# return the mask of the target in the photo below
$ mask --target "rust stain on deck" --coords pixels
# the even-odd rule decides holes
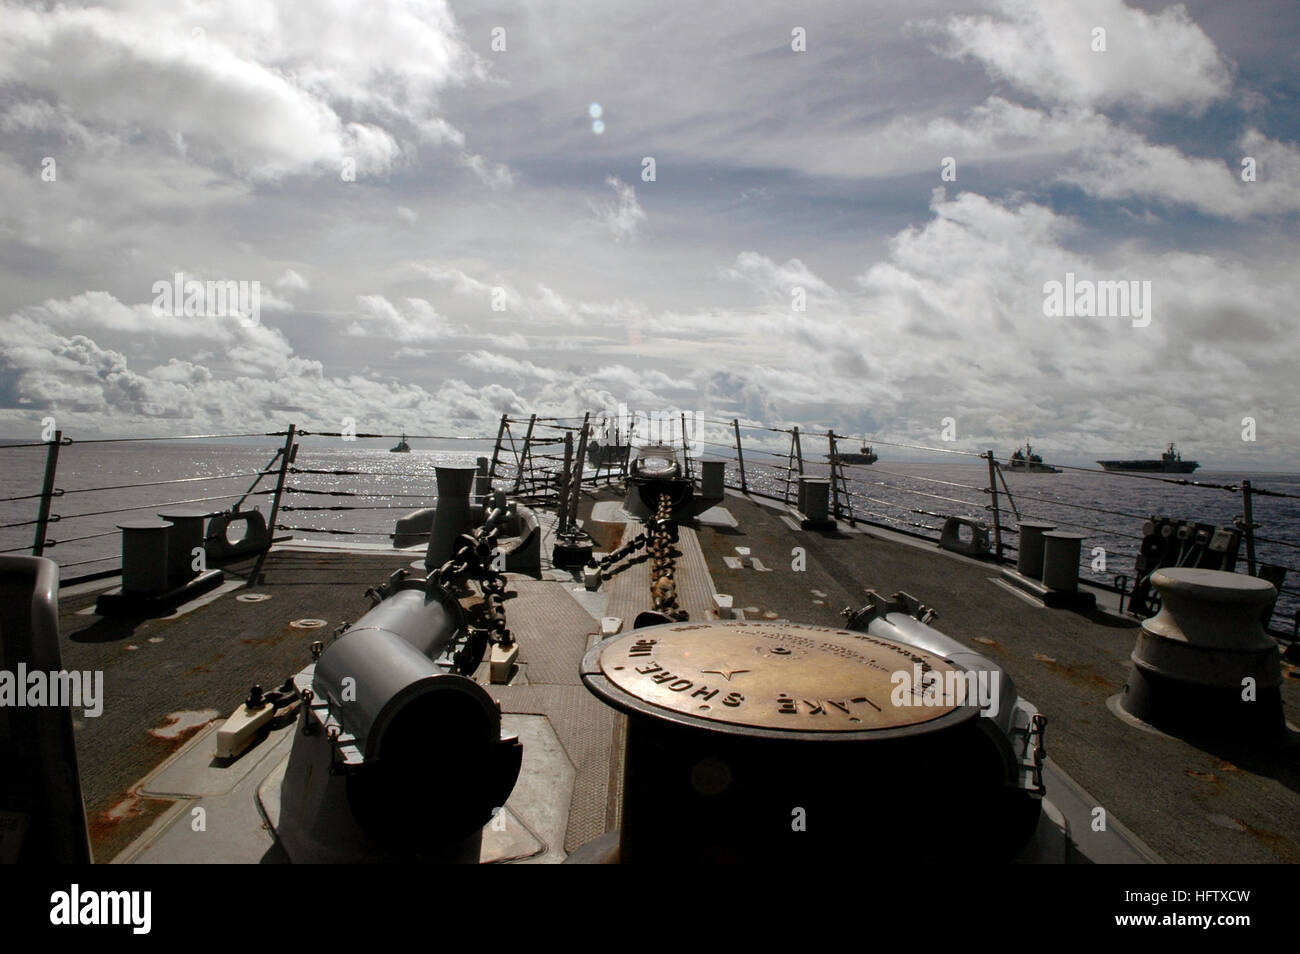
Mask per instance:
[[[108,809],[97,812],[87,812],[87,828],[95,863],[105,863],[110,861],[145,831],[165,811],[175,802],[167,799],[144,798],[133,790],[122,794]]]
[[[206,709],[190,711],[184,710],[170,713],[166,716],[167,722],[162,726],[149,730],[150,736],[172,743],[178,743],[188,736],[219,718],[220,714],[216,710]]]
[[[1033,658],[1037,661],[1043,663],[1053,672],[1084,688],[1102,689],[1109,690],[1118,685],[1117,680],[1108,679],[1102,676],[1085,664],[1066,665],[1056,659],[1041,653],[1034,653]]]
[[[1300,859],[1300,849],[1287,837],[1279,833],[1253,826],[1240,819],[1234,819],[1242,825],[1246,833],[1259,842],[1280,859],[1289,862],[1295,862]]]

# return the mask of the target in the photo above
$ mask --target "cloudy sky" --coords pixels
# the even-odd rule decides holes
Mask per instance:
[[[1026,437],[1060,458],[1153,452],[1173,438],[1207,465],[1298,469],[1300,246],[1300,10],[1292,0],[1166,3],[1155,0],[1015,0],[743,5],[654,2],[595,4],[413,0],[129,0],[100,4],[0,3],[0,436],[35,438],[45,416],[76,437],[338,427],[350,415],[364,431],[485,433],[500,413],[570,413],[622,404],[937,444],[944,417],[954,417],[959,447],[1008,449]],[[1075,280],[1151,283],[1150,318],[1044,315],[1044,285]],[[180,274],[184,280],[260,283],[256,313],[160,303],[157,287]],[[1242,441],[1244,417],[1255,419],[1258,441]]]

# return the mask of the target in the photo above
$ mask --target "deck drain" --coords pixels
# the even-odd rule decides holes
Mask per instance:
[[[252,593],[239,594],[235,597],[237,601],[249,603],[255,603],[265,601],[271,598],[270,594]]]
[[[305,618],[291,621],[289,625],[294,628],[305,629],[311,629],[323,627],[327,625],[327,621],[322,619],[310,618]]]

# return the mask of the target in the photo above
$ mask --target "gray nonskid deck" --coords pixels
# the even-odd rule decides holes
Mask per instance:
[[[619,715],[599,702],[582,686],[579,676],[581,658],[599,623],[569,592],[578,582],[511,580],[506,608],[508,622],[519,643],[519,674],[511,685],[487,687],[506,713],[531,713],[547,717],[576,771],[564,849],[569,852],[604,833],[615,820],[609,811],[611,775],[617,767]]]
[[[264,582],[250,592],[271,596],[263,602],[242,602],[235,597],[246,590],[226,591],[215,599],[201,599],[168,617],[142,620],[103,618],[93,615],[95,591],[81,590],[60,599],[60,646],[64,668],[104,672],[103,714],[95,719],[75,714],[75,737],[85,805],[96,859],[104,862],[117,854],[153,821],[166,804],[140,797],[138,782],[203,728],[204,721],[230,715],[256,682],[270,689],[310,662],[310,644],[329,635],[342,623],[356,620],[371,606],[364,591],[411,562],[412,554],[387,550],[314,551],[276,547],[266,561]],[[187,731],[167,735],[170,714],[188,714],[195,722]],[[316,629],[296,628],[290,624],[304,618],[323,619],[327,625]],[[227,567],[227,579],[238,582],[251,560]]]
[[[888,594],[903,589],[940,612],[934,626],[1002,664],[1020,691],[1049,718],[1045,748],[1052,759],[1112,817],[1118,819],[1162,859],[1177,862],[1300,862],[1300,752],[1295,745],[1270,752],[1212,750],[1120,720],[1110,710],[1110,700],[1123,689],[1138,628],[1136,620],[1101,612],[1083,614],[1031,605],[996,584],[998,566],[946,553],[934,546],[877,533],[791,531],[778,508],[729,494],[726,505],[740,518],[740,534],[702,531],[701,540],[718,587],[734,595],[737,603],[820,625],[843,626],[839,608],[862,606],[868,588]],[[737,544],[749,547],[773,572],[733,568],[726,562]],[[1288,676],[1281,686],[1286,713],[1293,724],[1300,699],[1300,680]],[[793,545],[806,549],[806,571],[793,572],[788,555]]]
[[[1169,861],[1300,861],[1300,771],[1295,748],[1273,753],[1211,752],[1115,717],[1108,704],[1124,683],[1137,623],[1104,613],[1081,614],[1038,607],[995,584],[996,567],[874,531],[824,532],[792,530],[784,509],[730,494],[712,519],[679,527],[677,577],[681,602],[694,620],[712,617],[714,591],[733,594],[736,607],[813,624],[841,626],[840,607],[862,605],[866,589],[906,590],[939,610],[938,628],[996,659],[1049,718],[1048,749],[1064,805],[1084,813],[1100,805],[1140,849],[1097,843],[1095,860],[1149,860],[1152,852]],[[86,614],[94,592],[73,591],[61,602],[64,666],[105,671],[105,713],[101,719],[78,719],[77,744],[98,859],[104,861],[134,839],[139,860],[184,859],[184,807],[213,804],[219,826],[226,810],[202,784],[182,792],[158,766],[195,734],[168,743],[152,734],[173,712],[200,711],[228,715],[254,682],[275,683],[309,661],[308,646],[370,609],[364,590],[418,559],[419,553],[371,548],[277,546],[267,560],[263,602],[245,603],[228,591],[166,619],[118,622]],[[509,686],[488,686],[486,665],[478,676],[502,707],[504,720],[534,741],[527,772],[508,805],[516,826],[504,856],[553,861],[620,825],[624,719],[585,690],[578,675],[581,656],[596,639],[601,616],[618,616],[628,629],[637,613],[651,608],[648,561],[640,554],[621,562],[596,592],[587,591],[573,573],[549,567],[547,545],[541,580],[510,573],[506,613],[520,647],[518,674]],[[624,542],[643,528],[617,509],[618,490],[583,496],[580,518],[593,532],[618,513]],[[138,836],[171,831],[170,847],[144,851]],[[1289,715],[1300,701],[1300,682],[1288,676],[1282,692]],[[735,546],[748,546],[767,572],[735,561]],[[301,630],[288,624],[304,617],[324,619],[327,627]],[[804,548],[807,569],[799,573],[790,557],[795,546]],[[265,848],[265,833],[247,842],[251,849]],[[118,822],[108,812],[124,805]],[[245,781],[231,792],[247,795]]]
[[[716,591],[695,528],[679,524],[674,577],[677,587],[679,605],[694,620],[715,618],[713,595]],[[606,615],[623,619],[625,627],[630,626],[638,613],[651,609],[649,560],[644,550],[611,567],[610,578],[601,585],[610,594]],[[643,522],[605,501],[599,501],[593,509],[593,513],[608,520],[617,518],[625,527],[623,538],[625,542],[644,531]]]

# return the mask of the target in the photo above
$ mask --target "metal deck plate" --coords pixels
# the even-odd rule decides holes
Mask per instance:
[[[964,679],[947,677],[962,672],[936,656],[898,643],[841,630],[789,623],[717,623],[674,624],[645,628],[609,641],[599,653],[599,670],[614,687],[651,706],[713,722],[765,729],[823,732],[856,732],[917,726],[955,711],[964,701]],[[955,697],[922,696],[918,690],[936,677],[956,690]],[[904,704],[897,704],[901,672],[917,692],[903,694]]]

